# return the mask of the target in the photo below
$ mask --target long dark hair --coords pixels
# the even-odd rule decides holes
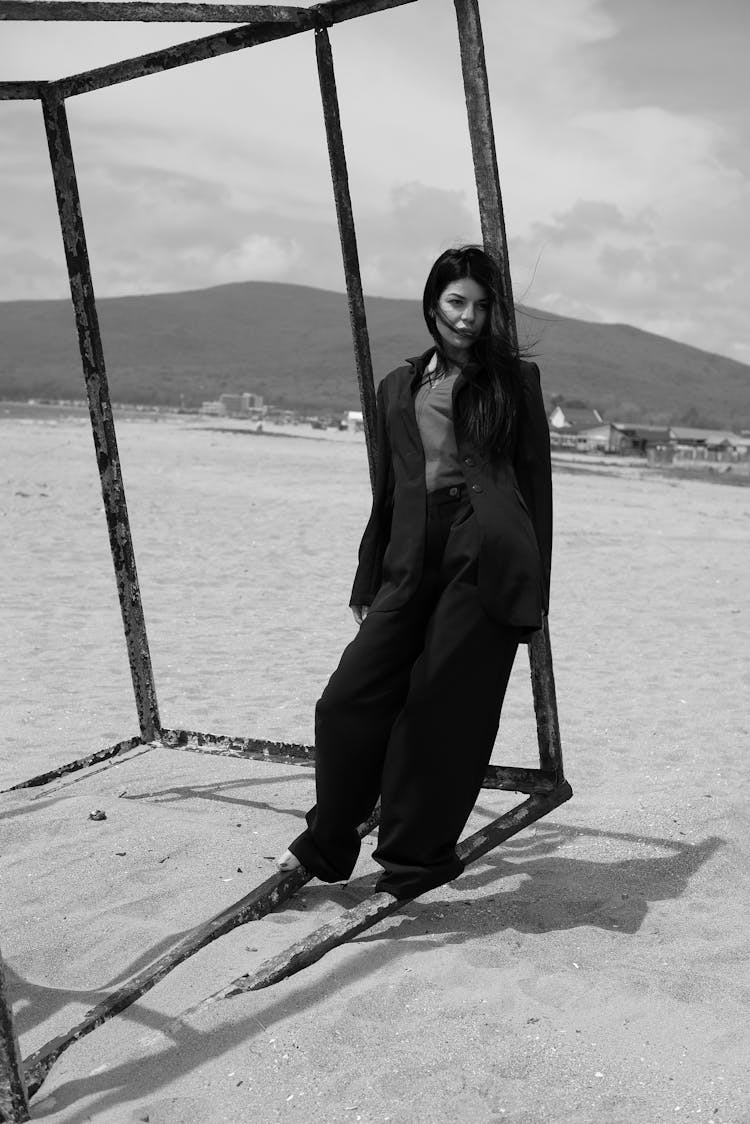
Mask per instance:
[[[510,313],[504,298],[500,268],[493,258],[478,246],[469,245],[446,250],[436,260],[429,273],[423,294],[423,312],[428,329],[436,344],[439,364],[448,365],[442,339],[436,325],[439,298],[448,286],[457,280],[470,278],[485,289],[491,304],[482,334],[472,348],[472,362],[466,369],[467,384],[458,397],[456,424],[484,455],[492,457],[510,451],[514,440],[520,390],[519,349],[510,332]]]

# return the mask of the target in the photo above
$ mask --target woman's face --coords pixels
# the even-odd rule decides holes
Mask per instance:
[[[466,359],[468,353],[483,331],[489,314],[490,299],[486,289],[471,278],[466,277],[452,282],[440,294],[437,304],[435,319],[436,328],[442,340],[446,352],[449,356]]]

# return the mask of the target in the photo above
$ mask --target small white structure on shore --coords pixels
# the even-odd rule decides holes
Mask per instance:
[[[364,425],[363,413],[360,411],[354,411],[350,410],[345,413],[339,424],[339,429],[357,432],[363,431]]]
[[[578,431],[594,427],[604,423],[604,418],[598,410],[587,406],[564,406],[557,403],[548,417],[549,428],[560,431]]]

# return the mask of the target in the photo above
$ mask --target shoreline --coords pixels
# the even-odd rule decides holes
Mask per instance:
[[[646,458],[590,453],[570,452],[552,449],[551,454],[553,472],[637,479],[691,480],[734,487],[750,487],[750,462],[682,462],[675,464],[650,464]],[[263,421],[261,430],[258,422],[181,413],[115,405],[113,409],[116,426],[137,423],[183,428],[187,432],[201,432],[257,437],[282,437],[343,445],[365,445],[365,431],[340,430],[331,428],[319,429],[306,422],[286,424]],[[51,426],[67,423],[79,425],[89,422],[88,407],[77,405],[65,406],[39,405],[0,400],[0,423]]]

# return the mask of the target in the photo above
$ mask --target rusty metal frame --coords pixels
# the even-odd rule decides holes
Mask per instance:
[[[0,955],[0,1120],[8,1120],[15,1124],[29,1120],[28,1101],[28,1094],[13,1021],[11,1004],[6,985],[4,965]]]
[[[0,0],[0,20],[62,21],[67,20],[240,23],[244,26],[54,81],[0,82],[0,100],[37,100],[41,103],[55,188],[111,548],[141,734],[16,785],[15,789],[50,784],[73,772],[83,781],[94,765],[107,768],[131,754],[158,748],[173,748],[311,765],[313,748],[161,727],[121,470],[65,106],[68,97],[303,32],[314,31],[319,80],[371,478],[376,455],[374,379],[330,39],[327,29],[336,23],[411,3],[417,0],[328,0],[308,8],[277,5],[86,0]],[[216,917],[197,927],[153,964],[87,1014],[83,1021],[21,1062],[0,958],[0,1120],[27,1121],[29,1100],[64,1049],[139,998],[175,966],[235,926],[262,917],[293,894],[312,877],[302,869],[277,874]],[[570,798],[572,792],[564,776],[549,632],[547,620],[528,646],[540,765],[538,769],[489,765],[482,787],[525,793],[529,797],[460,844],[458,853],[470,863]],[[512,311],[512,288],[478,0],[454,0],[483,242],[502,264],[504,294]],[[252,977],[242,976],[205,1003],[269,985],[319,960],[327,952],[408,903],[379,893],[264,965]],[[377,824],[377,810],[359,832],[364,835]]]

